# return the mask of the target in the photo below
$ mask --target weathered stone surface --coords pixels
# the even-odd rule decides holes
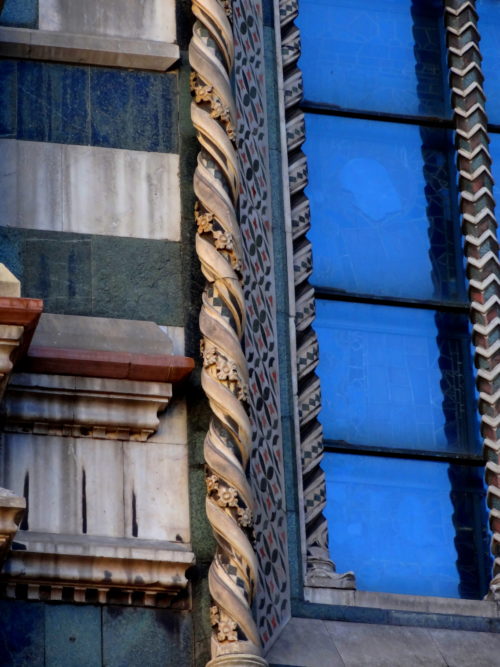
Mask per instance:
[[[180,208],[177,155],[95,147],[24,141],[0,140],[1,164],[0,196],[6,204],[4,215],[5,224],[16,227],[117,236],[163,239],[177,241],[180,237]]]
[[[190,542],[187,470],[187,453],[185,445],[178,443],[134,443],[122,441],[15,433],[4,433],[0,462],[1,484],[19,495],[27,495],[28,505],[24,526],[33,531],[56,533],[99,535],[118,537],[140,537],[186,543]]]
[[[476,667],[493,667],[500,662],[500,634],[432,629],[428,629],[428,633],[439,649],[448,667],[467,667],[472,664]]]
[[[346,667],[386,667],[391,664],[400,667],[416,667],[420,665],[427,667],[446,667],[446,663],[443,659],[437,647],[431,640],[426,629],[355,623],[331,622],[324,622],[326,631],[333,641]]]

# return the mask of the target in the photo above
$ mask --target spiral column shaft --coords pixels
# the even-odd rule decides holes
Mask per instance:
[[[230,80],[234,57],[233,36],[230,20],[231,10],[229,3],[216,0],[194,0],[192,9],[196,18],[189,50],[193,99],[191,116],[200,146],[194,178],[194,189],[197,200],[195,210],[197,226],[196,249],[206,281],[200,315],[201,345],[203,358],[202,385],[208,399],[212,415],[204,446],[207,475],[206,511],[216,539],[216,551],[209,573],[209,587],[212,600],[212,665],[267,665],[260,655],[260,640],[251,610],[256,584],[257,563],[251,541],[253,499],[246,472],[252,445],[250,424],[245,405],[247,393],[248,371],[241,344],[244,329],[245,307],[240,279],[241,261],[241,240],[236,211],[239,189],[238,163],[235,148],[236,111]]]

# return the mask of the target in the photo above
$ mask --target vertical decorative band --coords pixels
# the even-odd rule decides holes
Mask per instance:
[[[194,189],[197,200],[195,214],[197,224],[196,249],[206,281],[200,316],[203,361],[202,386],[208,398],[212,415],[204,446],[207,474],[206,511],[217,542],[216,552],[209,573],[209,587],[212,600],[212,665],[267,665],[260,655],[260,640],[251,610],[256,583],[257,562],[251,542],[253,500],[246,473],[251,447],[251,427],[245,407],[248,379],[247,365],[241,346],[245,313],[244,299],[240,282],[241,244],[236,212],[239,184],[235,137],[236,112],[230,80],[234,57],[233,35],[229,18],[231,13],[230,4],[216,0],[194,0],[192,7],[196,19],[189,48],[189,58],[192,69],[191,86],[193,97],[191,116],[201,147],[194,176]]]
[[[468,0],[445,0],[445,18],[450,78],[456,135],[457,164],[459,172],[460,201],[471,309],[481,424],[486,462],[487,499],[490,510],[490,525],[493,533],[492,548],[494,559],[493,578],[488,596],[496,599],[500,599],[500,409],[500,267],[498,257],[497,225],[494,213],[493,184],[485,108],[485,98],[482,86],[483,80],[475,2]]]
[[[323,429],[317,418],[321,405],[320,381],[315,372],[319,359],[317,338],[312,326],[315,313],[314,290],[308,281],[312,271],[312,256],[311,245],[306,236],[310,226],[309,203],[303,192],[307,184],[307,162],[301,147],[305,140],[305,122],[304,115],[299,106],[303,93],[301,72],[296,65],[300,55],[300,33],[294,22],[298,14],[298,0],[280,0],[281,45],[283,65],[284,99],[292,232],[293,240],[293,260],[295,289],[298,402],[307,556],[306,585],[339,588],[355,588],[354,573],[337,574],[329,555],[327,523],[323,513],[326,501],[326,488],[324,474],[320,466],[323,453]]]

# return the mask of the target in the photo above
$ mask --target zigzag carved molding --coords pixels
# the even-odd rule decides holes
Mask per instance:
[[[298,404],[302,469],[307,560],[305,580],[306,585],[339,588],[355,588],[354,573],[338,574],[329,556],[327,523],[323,513],[326,501],[326,486],[323,472],[320,466],[323,455],[323,433],[321,425],[317,418],[321,404],[320,382],[315,372],[319,359],[317,338],[312,325],[315,314],[314,290],[308,281],[312,270],[312,259],[311,244],[305,236],[310,226],[309,202],[303,193],[308,181],[306,157],[300,149],[305,140],[305,126],[304,115],[298,106],[303,96],[302,75],[296,64],[300,55],[300,33],[294,22],[298,14],[298,0],[280,0],[281,42],[283,66],[284,93],[292,233],[294,241],[294,255],[293,260],[295,288],[296,328],[296,350],[298,385]]]
[[[488,487],[487,500],[490,511],[490,525],[493,533],[492,548],[494,559],[493,578],[490,584],[489,598],[500,600],[500,351],[498,340],[500,329],[500,264],[498,258],[497,224],[494,213],[493,184],[491,173],[491,160],[488,148],[487,118],[484,110],[485,98],[482,86],[483,80],[475,3],[469,0],[445,0],[445,20],[447,35],[448,57],[456,133],[456,145],[463,232],[465,240],[473,338],[481,420],[481,432],[484,439],[484,452],[487,460],[485,474]]]
[[[212,660],[208,663],[211,667],[228,666],[264,666],[268,663],[261,657],[260,638],[251,610],[256,584],[257,564],[251,541],[253,500],[246,472],[252,445],[250,422],[245,408],[249,370],[240,344],[244,329],[245,307],[240,278],[242,250],[236,210],[239,190],[239,180],[235,142],[236,111],[230,80],[234,58],[230,3],[216,0],[194,0],[192,7],[196,18],[188,56],[192,67],[191,86],[194,98],[191,109],[191,116],[201,148],[194,176],[194,189],[197,199],[195,214],[198,229],[196,249],[206,281],[200,316],[203,361],[202,386],[208,398],[212,416],[204,447],[207,470],[206,512],[217,542],[216,552],[209,573],[209,588],[213,603],[211,610],[213,631],[211,640]]]

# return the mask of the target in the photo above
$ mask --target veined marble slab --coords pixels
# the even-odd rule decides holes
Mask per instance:
[[[3,433],[0,445],[0,486],[6,486],[20,496],[26,495],[28,507],[23,528],[31,531],[65,534],[164,540],[180,544],[190,544],[187,445],[155,442],[147,443],[13,433]]]
[[[13,227],[176,241],[180,240],[180,209],[179,158],[177,154],[148,152],[42,142],[18,141],[14,139],[1,139],[0,144],[0,201],[4,202],[2,225]]]
[[[123,0],[80,0],[76,2],[69,0],[39,0],[39,29],[44,30],[60,31],[98,35],[108,35],[168,42],[176,42],[175,11],[175,0],[143,0],[139,2],[123,2]]]

